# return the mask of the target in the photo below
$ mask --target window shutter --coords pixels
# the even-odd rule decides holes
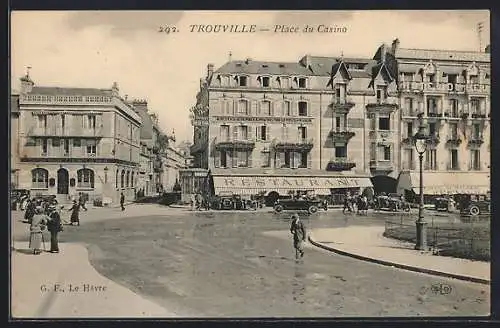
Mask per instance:
[[[232,153],[232,166],[234,167],[238,167],[238,158],[239,160],[238,152],[234,150],[230,153]]]
[[[219,168],[221,164],[221,152],[219,151],[215,151],[214,154],[214,166],[217,168]]]
[[[301,156],[302,155],[298,152],[294,152],[293,155],[294,153],[294,161],[293,166],[294,168],[298,168],[300,164]]]
[[[259,131],[260,127],[258,126],[256,126],[255,129],[255,138],[256,140],[260,140],[261,138]]]
[[[277,167],[282,167],[285,163],[285,152],[280,152],[278,153],[279,157],[279,166]]]
[[[307,152],[307,168],[310,169],[312,168],[312,156],[310,151],[308,154]]]
[[[267,126],[266,127],[266,134],[265,136],[267,141],[271,140],[270,139],[270,132],[271,126],[269,125]]]
[[[254,139],[253,132],[253,128],[252,130],[251,126],[248,126],[246,127],[247,131],[247,140],[249,141],[253,141]]]
[[[246,153],[248,157],[248,167],[252,167],[252,151],[247,151]]]
[[[233,140],[238,140],[238,126],[233,126]]]

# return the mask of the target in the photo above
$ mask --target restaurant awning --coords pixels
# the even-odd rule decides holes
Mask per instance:
[[[373,187],[369,177],[327,176],[233,176],[228,175],[226,176],[213,176],[214,190],[216,194],[225,194],[230,193],[242,195],[250,195],[262,192],[268,193],[274,191],[280,194],[287,194],[291,191],[301,190],[302,191],[312,191],[318,195],[331,195],[331,189],[342,188]]]
[[[489,172],[427,172],[423,171],[423,180],[424,184],[423,193],[429,195],[454,194],[487,194],[490,190],[490,176]],[[401,172],[398,181],[398,193],[404,190],[413,190],[416,194],[420,194],[420,183],[419,172]]]
[[[412,64],[399,64],[398,69],[399,72],[402,73],[417,73],[420,69],[424,67],[424,65]]]

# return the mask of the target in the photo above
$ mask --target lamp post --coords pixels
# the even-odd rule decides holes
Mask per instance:
[[[419,157],[420,169],[419,167],[420,180],[419,184],[420,192],[419,196],[420,196],[418,216],[416,223],[416,228],[417,238],[416,242],[415,249],[420,250],[427,250],[426,229],[427,222],[425,222],[423,212],[424,207],[423,184],[423,156],[427,149],[427,142],[428,138],[425,132],[425,126],[423,125],[422,118],[420,118],[420,125],[417,133],[414,135],[413,140],[414,145]]]
[[[104,178],[104,182],[107,183],[108,181],[108,170],[109,170],[107,166],[105,166],[104,171],[105,176]]]

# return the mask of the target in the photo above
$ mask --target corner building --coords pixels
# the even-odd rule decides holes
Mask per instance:
[[[120,95],[116,82],[111,89],[51,87],[35,86],[28,74],[21,78],[21,89],[19,97],[19,124],[18,128],[19,142],[18,184],[20,188],[31,190],[32,195],[43,194],[57,195],[58,200],[64,203],[81,193],[89,195],[89,200],[101,199],[105,202],[118,202],[121,191],[128,200],[133,200],[137,185],[139,169],[140,133],[141,119]]]

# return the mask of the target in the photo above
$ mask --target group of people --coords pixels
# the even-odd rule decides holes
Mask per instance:
[[[191,210],[201,211],[203,207],[206,210],[210,210],[210,204],[207,197],[205,197],[199,192],[196,193],[191,195],[190,206],[191,204]]]
[[[352,213],[356,212],[356,214],[361,215],[367,215],[369,206],[369,202],[367,197],[368,196],[359,194],[360,195],[351,196],[349,193],[344,200],[343,209],[342,211],[344,215],[348,210],[348,213]]]

